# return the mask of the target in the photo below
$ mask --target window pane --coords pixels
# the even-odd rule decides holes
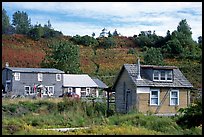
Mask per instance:
[[[86,96],[86,92],[81,92],[81,97],[85,97]]]
[[[159,71],[155,70],[154,71],[154,80],[159,80]]]
[[[172,80],[172,71],[167,71],[167,80]]]
[[[158,97],[158,91],[151,91],[152,93],[151,97]]]
[[[158,99],[157,98],[153,98],[152,100],[151,98],[151,104],[153,104],[157,105],[158,103]]]
[[[177,98],[172,98],[171,101],[171,105],[177,105],[178,103],[178,102]]]
[[[173,98],[178,97],[178,92],[171,92],[171,97]]]
[[[165,80],[165,71],[161,71],[161,80]]]

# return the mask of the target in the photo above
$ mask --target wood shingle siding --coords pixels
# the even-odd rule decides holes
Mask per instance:
[[[143,65],[139,65],[137,64],[124,64],[121,69],[119,73],[113,86],[113,88],[115,91],[116,101],[115,103],[117,112],[125,113],[130,111],[133,109],[137,109],[137,111],[145,113],[152,112],[150,113],[165,114],[175,114],[179,108],[184,108],[188,106],[190,102],[188,97],[190,96],[189,91],[193,86],[185,77],[182,73],[177,67],[173,66],[165,66]],[[152,89],[156,89],[157,96],[156,99],[158,99],[161,104],[157,105],[150,105],[150,95]],[[160,79],[156,81],[153,81],[153,71],[156,70],[165,72],[165,79]],[[173,97],[171,100],[174,101],[179,102],[178,104],[172,103],[175,105],[170,105],[170,95],[178,97]],[[172,76],[170,75],[171,80],[167,81],[167,72],[172,72]],[[138,74],[141,74],[141,79],[138,79]],[[140,69],[140,73],[138,72]]]

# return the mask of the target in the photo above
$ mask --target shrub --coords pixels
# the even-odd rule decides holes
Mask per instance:
[[[197,104],[193,104],[186,108],[183,108],[179,109],[180,114],[177,117],[177,122],[176,120],[177,124],[178,124],[182,127],[185,128],[189,128],[196,127],[202,125],[203,121],[202,112],[202,101],[198,101],[200,102],[197,102]]]

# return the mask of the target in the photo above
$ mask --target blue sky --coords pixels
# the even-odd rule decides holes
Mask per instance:
[[[193,39],[197,41],[197,37],[202,35],[202,2],[3,2],[2,5],[7,12],[9,16],[11,22],[13,13],[17,11],[22,11],[26,12],[31,20],[31,24],[34,25],[38,23],[42,25],[46,24],[49,19],[53,28],[61,32],[65,35],[73,36],[77,35],[89,35],[91,36],[93,32],[97,35],[95,36],[98,37],[102,29],[105,28],[112,33],[116,29],[121,35],[125,36],[129,36],[138,35],[142,31],[146,31],[150,30],[153,32],[155,29],[156,34],[161,36],[165,36],[168,29],[172,32],[177,29],[178,24],[182,19],[186,19],[191,28],[192,34]]]

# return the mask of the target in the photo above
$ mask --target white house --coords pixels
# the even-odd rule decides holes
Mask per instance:
[[[98,97],[99,94],[98,89],[98,85],[93,81],[89,75],[85,74],[64,74],[63,77],[63,93],[69,92],[73,92],[79,95],[79,97],[84,97],[91,96]]]

